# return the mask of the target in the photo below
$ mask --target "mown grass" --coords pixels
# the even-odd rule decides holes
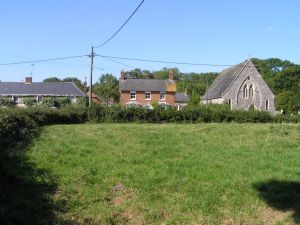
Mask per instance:
[[[74,224],[299,224],[300,188],[300,125],[274,124],[113,124],[85,124],[83,125],[58,125],[45,127],[41,135],[29,149],[28,156],[38,169],[49,171],[56,177],[57,190],[52,199],[57,203],[56,215],[67,223]],[[293,189],[289,190],[289,182],[293,183]],[[280,186],[282,182],[287,185]],[[287,206],[283,205],[287,201]]]

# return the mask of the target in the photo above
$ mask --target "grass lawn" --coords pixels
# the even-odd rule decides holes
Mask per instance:
[[[267,224],[300,224],[300,125],[276,124],[85,124],[83,125],[59,125],[44,127],[41,135],[37,138],[29,149],[27,155],[36,168],[48,171],[46,175],[41,173],[37,179],[46,180],[50,173],[58,185],[52,197],[56,207],[55,215],[63,222],[73,224]]]

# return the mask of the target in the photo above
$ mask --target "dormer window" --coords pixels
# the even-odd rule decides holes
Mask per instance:
[[[130,91],[130,100],[136,100],[136,91]]]

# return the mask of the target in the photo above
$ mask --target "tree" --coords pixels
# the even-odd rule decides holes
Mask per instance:
[[[190,97],[190,102],[189,100],[188,105],[192,106],[196,106],[199,105],[200,101],[200,95],[195,91],[193,91]]]
[[[94,93],[102,98],[106,103],[108,105],[111,99],[115,102],[117,102],[119,99],[119,84],[118,79],[111,74],[102,74],[98,81],[93,86]]]
[[[283,110],[283,113],[288,114],[293,113],[297,113],[300,109],[299,96],[297,96],[294,92],[290,91],[285,91],[276,95],[275,104],[275,106],[276,110],[280,111]]]
[[[45,79],[44,78],[43,82],[61,82],[61,80],[59,78],[55,77],[50,77]]]

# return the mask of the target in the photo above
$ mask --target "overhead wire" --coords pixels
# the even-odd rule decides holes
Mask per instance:
[[[14,65],[23,64],[27,64],[43,62],[56,61],[69,59],[80,58],[90,56],[88,55],[77,55],[79,56],[74,56],[62,57],[56,58],[42,59],[38,60],[24,61],[15,62],[5,63],[1,63],[0,66]]]
[[[108,59],[116,59],[134,61],[146,62],[155,63],[172,64],[183,65],[200,66],[204,66],[221,67],[244,67],[244,65],[238,66],[240,65],[223,64],[219,64],[201,63],[181,62],[175,61],[154,60],[150,59],[132,58],[126,57],[112,56],[96,54],[96,56],[102,57]]]
[[[113,39],[124,27],[130,20],[142,5],[143,4],[145,0],[142,0],[140,3],[133,12],[126,20],[118,30],[105,41],[101,44],[97,46],[93,47],[95,48],[99,48],[105,45]]]
[[[130,68],[134,69],[135,67],[129,65],[115,60],[110,58],[99,56],[105,59],[113,62],[118,64],[123,65]]]

